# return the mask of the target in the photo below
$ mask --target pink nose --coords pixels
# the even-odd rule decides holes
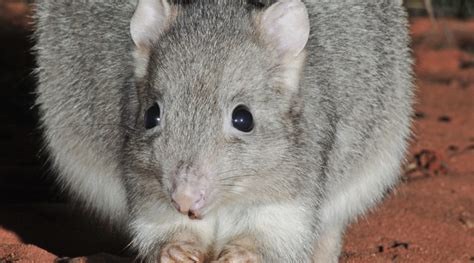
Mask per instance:
[[[200,219],[201,216],[199,210],[203,207],[205,198],[204,197],[204,193],[201,191],[193,189],[189,186],[182,187],[178,186],[171,196],[174,207],[181,213],[187,215],[192,219]]]

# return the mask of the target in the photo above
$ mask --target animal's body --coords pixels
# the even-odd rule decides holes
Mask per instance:
[[[344,230],[352,220],[374,206],[398,180],[409,134],[412,95],[411,72],[406,15],[399,1],[303,1],[296,0],[262,1],[212,0],[171,2],[158,0],[124,1],[66,1],[38,0],[37,7],[38,100],[46,144],[58,174],[58,182],[76,198],[101,217],[124,229],[141,258],[149,261],[188,262],[217,260],[224,262],[337,262]]]

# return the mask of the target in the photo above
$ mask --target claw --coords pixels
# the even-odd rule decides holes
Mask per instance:
[[[177,242],[175,243],[171,243],[165,246],[162,250],[160,260],[161,263],[204,263],[205,254],[199,247],[192,243]]]

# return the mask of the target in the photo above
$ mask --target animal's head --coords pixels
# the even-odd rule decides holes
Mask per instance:
[[[124,165],[127,171],[126,182],[134,191],[131,199],[141,199],[140,203],[152,204],[165,200],[170,206],[174,205],[179,211],[192,217],[201,217],[224,203],[276,199],[295,194],[294,184],[299,183],[296,162],[301,136],[300,122],[301,102],[298,85],[305,57],[304,50],[309,34],[309,20],[304,4],[299,0],[282,0],[267,6],[232,0],[198,1],[183,4],[173,4],[163,0],[140,0],[131,22],[131,36],[136,48],[135,53],[136,94],[129,98],[130,109],[127,117],[136,130],[128,135]]]

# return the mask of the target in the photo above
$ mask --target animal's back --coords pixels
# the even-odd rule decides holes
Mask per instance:
[[[400,173],[400,164],[403,160],[410,131],[412,94],[411,61],[408,45],[409,41],[405,11],[398,1],[307,1],[311,21],[312,31],[308,47],[308,62],[302,86],[304,90],[303,96],[307,96],[312,103],[307,104],[305,110],[314,138],[321,137],[324,150],[322,166],[326,188],[326,196],[321,208],[321,221],[325,232],[318,245],[320,250],[337,249],[341,231],[349,221],[373,206],[398,180]],[[317,258],[322,262],[329,259]]]
[[[36,46],[39,82],[37,104],[38,102],[45,136],[45,140],[51,154],[51,161],[58,170],[58,179],[75,197],[107,219],[123,221],[125,212],[125,198],[123,186],[117,170],[117,156],[128,127],[123,127],[121,119],[128,116],[121,116],[123,89],[130,88],[130,82],[133,75],[132,43],[129,34],[129,24],[137,1],[73,1],[39,0],[36,4],[37,10],[36,17],[37,21]]]

